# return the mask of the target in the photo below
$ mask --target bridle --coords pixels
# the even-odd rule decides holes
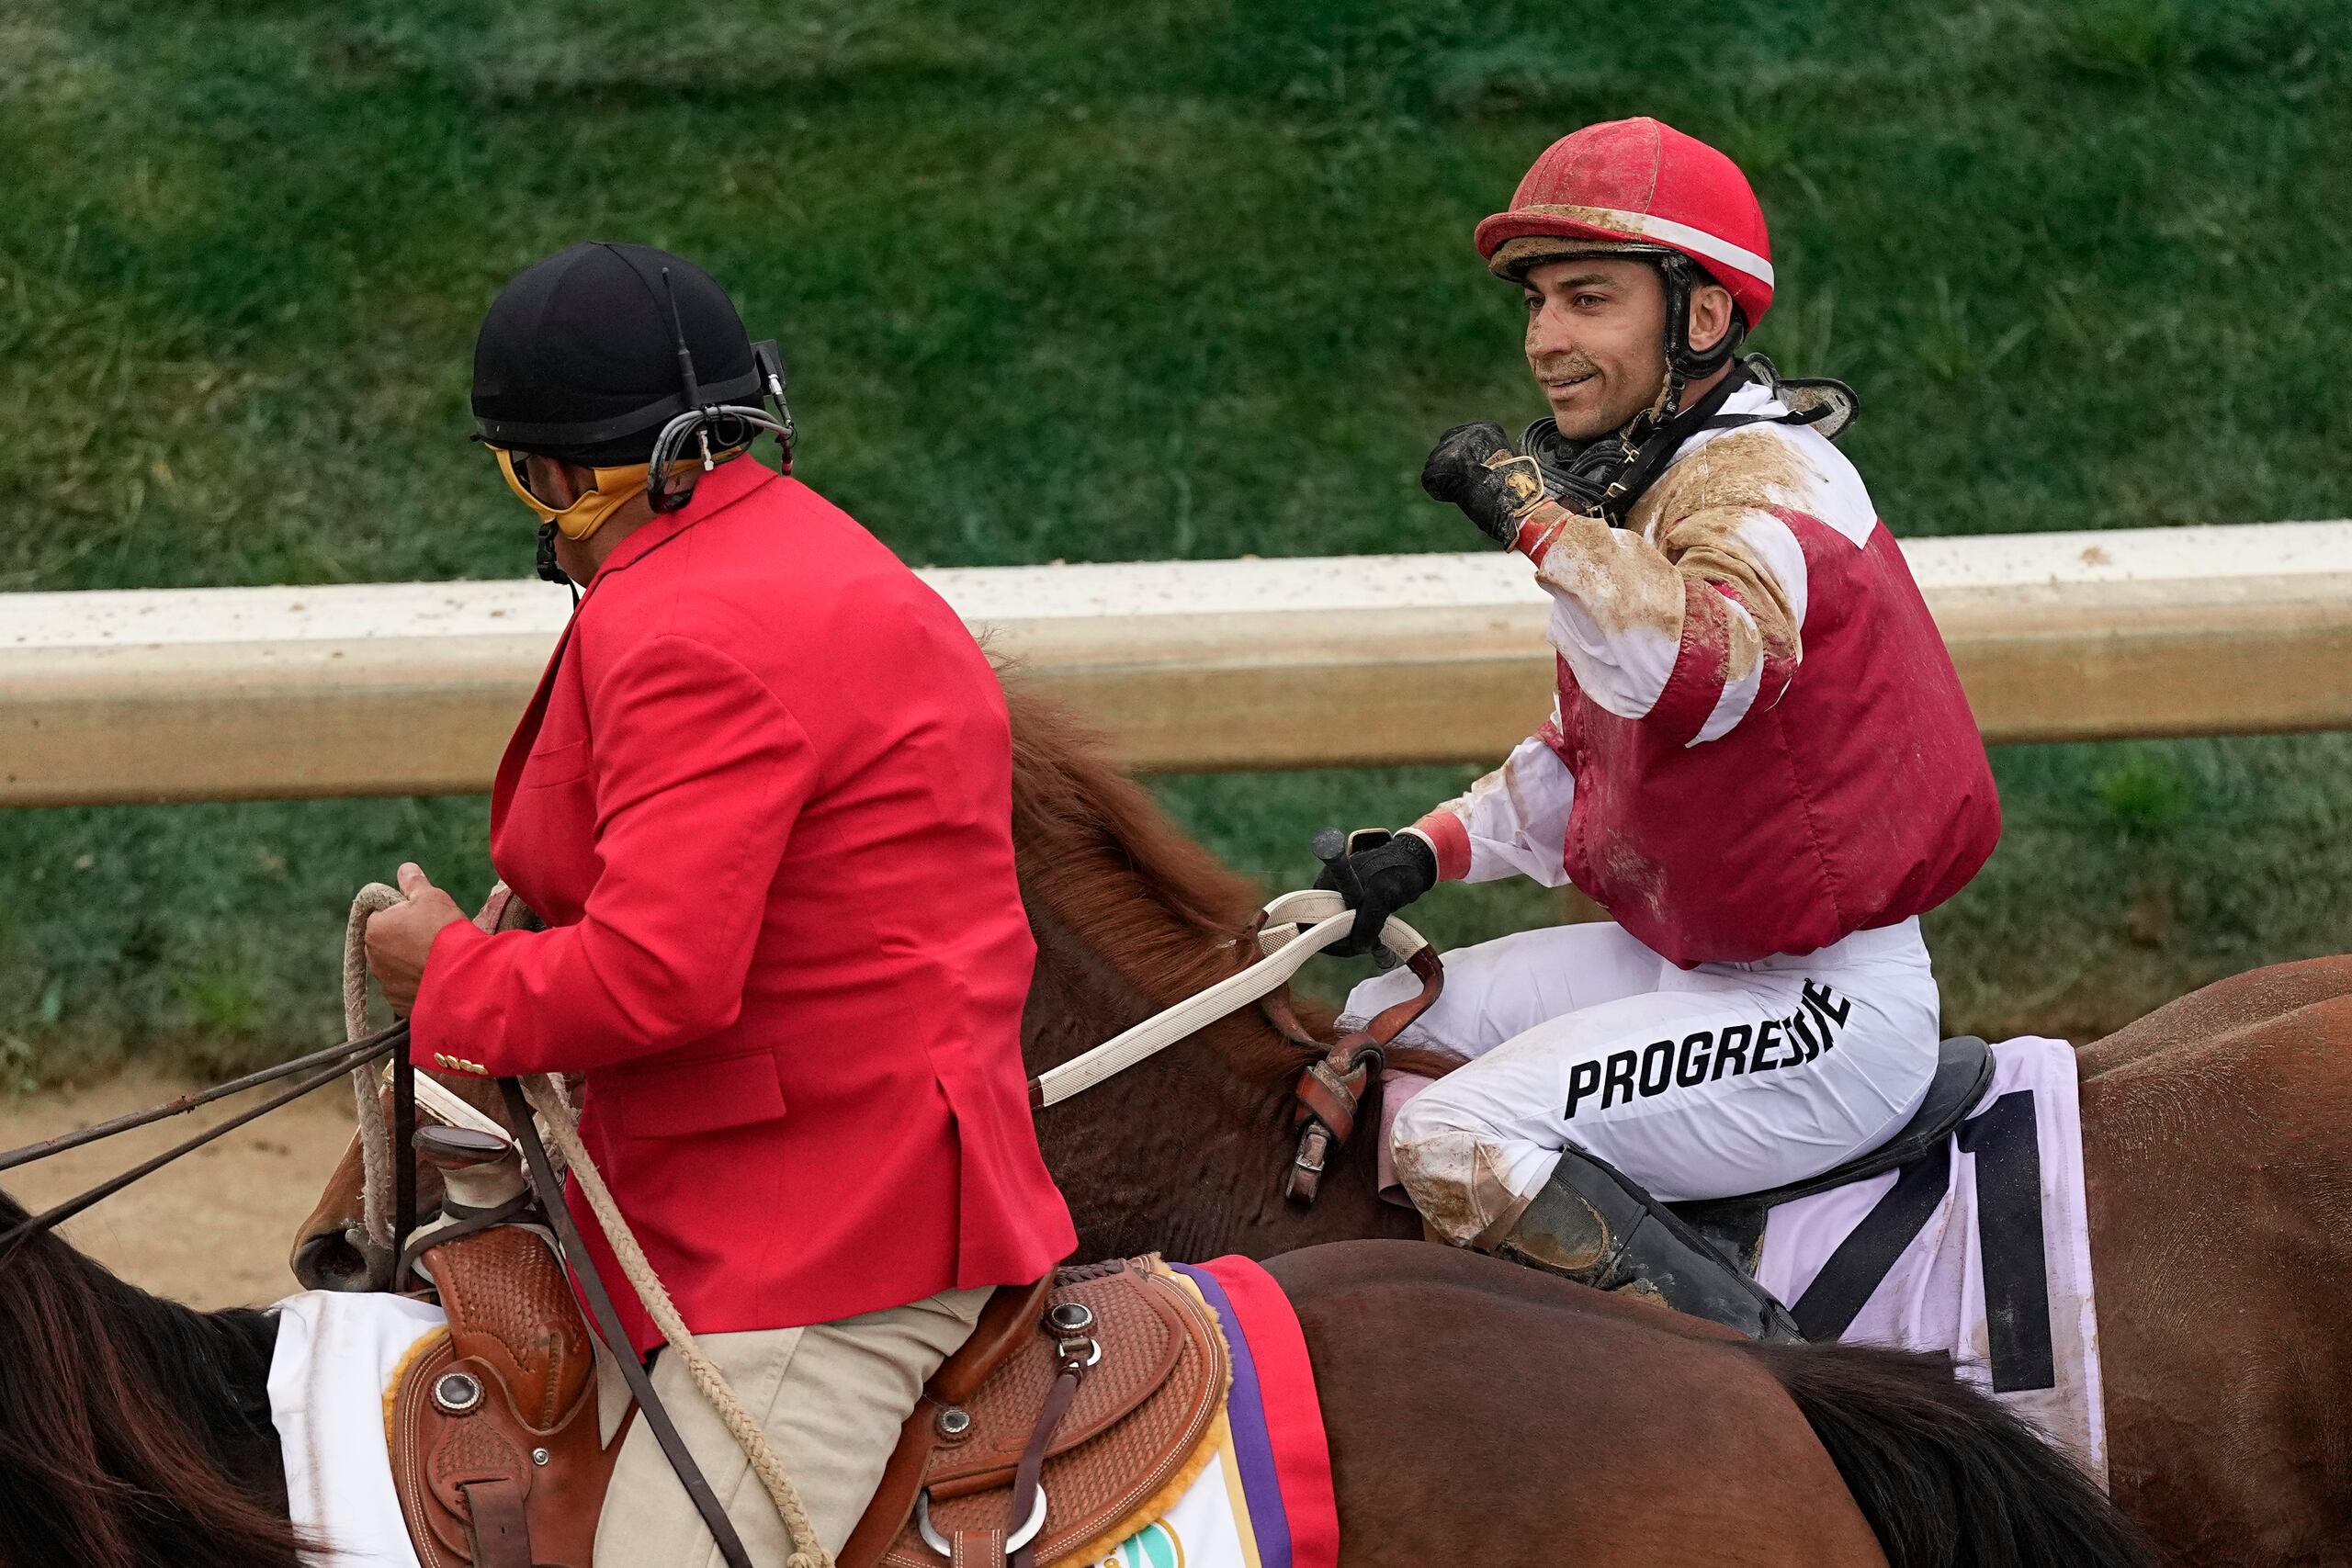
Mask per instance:
[[[1286,894],[1263,906],[1244,941],[1253,941],[1261,957],[1233,976],[1030,1080],[1032,1109],[1042,1111],[1092,1088],[1232,1012],[1256,1002],[1286,1038],[1323,1049],[1323,1055],[1302,1071],[1292,1091],[1298,1145],[1284,1178],[1285,1197],[1299,1204],[1313,1203],[1330,1156],[1351,1138],[1365,1095],[1374,1083],[1387,1046],[1439,997],[1443,984],[1442,964],[1434,947],[1405,922],[1389,917],[1380,932],[1379,946],[1421,981],[1421,990],[1325,1047],[1300,1027],[1280,993],[1309,959],[1350,936],[1356,913],[1337,892],[1317,889]]]

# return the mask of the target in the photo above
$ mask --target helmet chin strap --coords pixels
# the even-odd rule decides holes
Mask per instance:
[[[1690,337],[1690,310],[1698,288],[1716,283],[1681,253],[1669,251],[1651,257],[1660,276],[1666,297],[1665,345],[1670,375],[1683,384],[1705,378],[1732,360],[1743,340],[1747,327],[1735,306],[1721,337],[1703,351],[1692,347]]]
[[[1551,498],[1571,512],[1601,518],[1613,527],[1625,526],[1633,510],[1689,438],[1703,431],[1726,430],[1758,423],[1809,425],[1834,440],[1854,419],[1860,403],[1852,389],[1833,378],[1782,378],[1769,359],[1758,353],[1731,363],[1730,372],[1687,409],[1679,404],[1687,382],[1669,369],[1657,400],[1616,432],[1579,444],[1562,434],[1552,417],[1538,418],[1523,431],[1516,450],[1535,459]],[[1755,383],[1786,412],[1723,413],[1723,406],[1736,390]]]
[[[1536,458],[1553,497],[1570,511],[1600,517],[1613,527],[1625,526],[1630,513],[1688,437],[1718,422],[1715,417],[1731,393],[1750,378],[1744,367],[1737,367],[1689,408],[1679,406],[1686,381],[1669,369],[1656,400],[1618,430],[1579,445],[1561,434],[1555,421],[1547,417],[1532,423],[1521,436],[1520,451]],[[1732,416],[1731,423],[1751,423],[1751,416]]]
[[[538,579],[565,586],[571,592],[573,608],[577,607],[580,598],[578,585],[559,564],[554,543],[558,532],[556,524],[550,520],[541,524],[537,533],[536,574]]]

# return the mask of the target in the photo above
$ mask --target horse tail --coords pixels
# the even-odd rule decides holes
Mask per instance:
[[[1749,1349],[1790,1394],[1837,1466],[1893,1568],[2144,1568],[2158,1562],[2151,1544],[2071,1461],[1995,1399],[1955,1377],[1945,1357],[1871,1346],[1758,1344]]]

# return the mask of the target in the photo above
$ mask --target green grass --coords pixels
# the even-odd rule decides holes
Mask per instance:
[[[586,235],[645,240],[697,256],[788,349],[807,476],[917,562],[982,563],[1471,547],[1476,539],[1411,482],[1432,434],[1466,417],[1532,415],[1510,299],[1478,267],[1467,234],[1549,139],[1588,118],[1650,111],[1723,145],[1749,166],[1773,223],[1783,299],[1759,337],[1787,369],[1854,381],[1867,411],[1848,443],[1897,533],[1915,535],[2344,515],[2352,478],[2338,412],[2352,220],[2352,14],[2324,0],[1866,6],[1788,0],[1675,9],[1611,4],[922,4],[864,0],[684,12],[635,0],[294,4],[17,0],[0,38],[0,589],[523,575],[528,522],[463,434],[471,331],[501,281],[539,255]],[[0,818],[0,1079],[15,1082],[156,1048],[212,1066],[280,1052],[332,1030],[341,909],[353,887],[414,854],[470,893],[487,881],[479,800],[16,812]],[[2352,756],[2340,738],[2018,750],[1998,760],[2011,824],[2002,852],[1931,930],[1955,1025],[2097,1028],[2219,972],[2352,944]],[[1314,826],[1404,818],[1458,784],[1463,769],[1167,781],[1170,802],[1224,852],[1283,882],[1301,874]],[[1554,915],[1550,894],[1447,889],[1428,923],[1455,940]]]

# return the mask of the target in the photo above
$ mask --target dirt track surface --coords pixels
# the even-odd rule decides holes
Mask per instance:
[[[338,1083],[258,1120],[105,1201],[62,1228],[68,1239],[126,1279],[150,1291],[204,1308],[266,1303],[297,1290],[286,1262],[296,1225],[310,1213],[352,1133],[353,1112],[349,1089]],[[87,1188],[241,1109],[234,1100],[1,1175],[0,1185],[34,1212]],[[190,1086],[146,1075],[129,1075],[87,1089],[0,1099],[0,1148],[11,1148],[167,1100]]]

